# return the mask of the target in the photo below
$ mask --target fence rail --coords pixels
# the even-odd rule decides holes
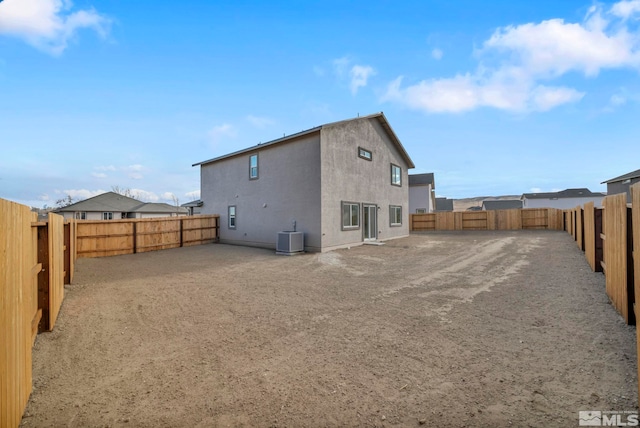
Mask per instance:
[[[563,230],[563,211],[552,208],[531,208],[527,209],[495,210],[455,212],[440,212],[424,214],[410,214],[410,231],[445,231],[468,230],[510,230],[533,229],[542,229]]]
[[[219,215],[197,215],[199,216],[144,219],[130,219],[110,221],[77,221],[77,257],[99,257],[138,253],[215,242],[219,235]]]

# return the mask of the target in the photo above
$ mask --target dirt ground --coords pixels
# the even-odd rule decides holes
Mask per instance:
[[[437,426],[441,427],[578,426],[578,410],[637,410],[635,328],[626,326],[607,300],[603,276],[592,272],[570,236],[563,232],[506,232],[428,233],[388,242],[382,246],[365,246],[325,253],[286,257],[267,250],[215,244],[127,256],[78,260],[74,284],[69,286],[55,332],[39,335],[34,350],[34,389],[21,426],[139,426],[143,427],[214,426]]]

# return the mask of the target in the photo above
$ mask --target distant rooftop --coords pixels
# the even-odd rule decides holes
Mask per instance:
[[[454,208],[453,203],[453,199],[448,199],[445,197],[441,197],[443,198],[436,198],[435,205],[435,211],[453,211]]]
[[[483,201],[483,206],[485,210],[496,210],[511,209],[515,209],[522,208],[523,206],[522,200],[517,199],[515,200],[489,200]]]
[[[638,178],[640,177],[640,169],[637,170],[611,179],[610,179],[601,183],[602,184],[606,184],[624,181],[633,179]]]
[[[559,199],[572,198],[595,197],[603,197],[607,195],[599,192],[592,192],[586,188],[576,188],[572,189],[568,189],[557,192],[531,193],[524,193],[520,199]]]
[[[434,173],[423,173],[421,174],[409,174],[409,186],[427,185],[431,184],[435,190]]]

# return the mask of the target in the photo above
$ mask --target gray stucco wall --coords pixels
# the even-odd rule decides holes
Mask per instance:
[[[220,242],[276,248],[277,232],[292,229],[292,221],[297,221],[297,230],[305,233],[305,250],[310,251],[319,251],[321,246],[320,197],[320,141],[318,132],[295,140],[269,147],[257,146],[255,151],[201,166],[201,198],[204,203],[202,214],[220,214]],[[249,156],[256,152],[259,157],[259,179],[249,180]],[[236,229],[229,229],[228,224],[228,207],[232,205],[236,206]]]
[[[631,204],[631,197],[630,186],[638,182],[640,182],[640,178],[635,178],[630,180],[631,181],[626,183],[622,182],[608,183],[607,186],[607,194],[612,195],[622,193],[627,193],[627,202]]]
[[[363,243],[362,203],[376,204],[378,208],[378,240],[384,240],[409,235],[408,213],[409,205],[408,166],[376,119],[351,121],[322,128],[321,132],[322,180],[322,245],[325,250]],[[355,230],[342,230],[341,201],[360,202],[360,227]],[[389,205],[402,205],[402,225],[391,227],[389,223]],[[402,187],[391,185],[391,163],[400,166],[402,170]],[[358,147],[362,147],[372,152],[372,161],[358,157]]]

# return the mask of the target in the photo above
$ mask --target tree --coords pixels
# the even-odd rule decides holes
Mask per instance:
[[[139,199],[139,195],[131,190],[130,188],[124,188],[117,185],[112,185],[111,188],[113,192],[123,196],[135,199]]]
[[[73,204],[79,201],[79,199],[74,199],[71,195],[67,194],[64,198],[56,200],[56,205],[58,208],[62,208]]]

